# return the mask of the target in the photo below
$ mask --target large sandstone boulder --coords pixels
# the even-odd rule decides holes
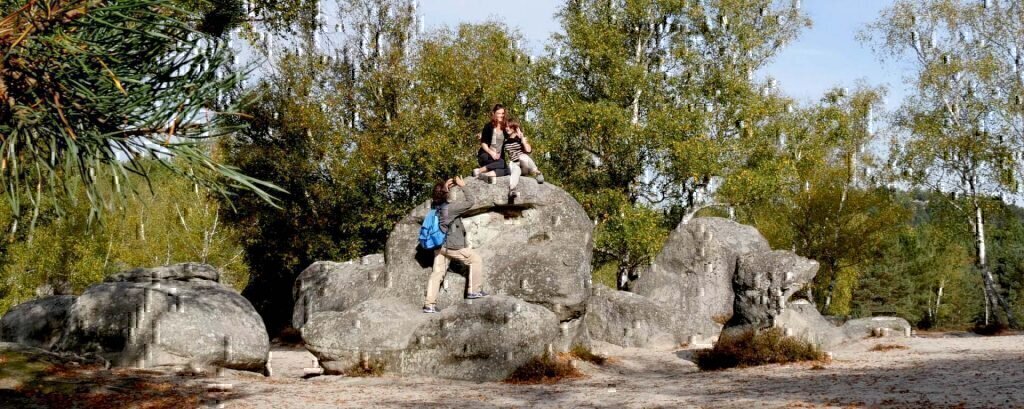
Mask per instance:
[[[471,247],[480,254],[484,262],[483,289],[493,295],[470,302],[465,300],[467,269],[458,263],[450,263],[438,301],[441,314],[423,314],[421,310],[434,254],[418,248],[418,232],[429,205],[420,205],[396,225],[388,240],[383,262],[378,255],[347,263],[319,262],[310,266],[296,280],[293,293],[297,302],[292,324],[302,331],[303,340],[327,370],[340,372],[363,360],[379,360],[387,372],[464,379],[491,380],[502,379],[527,360],[548,350],[562,351],[589,340],[583,321],[590,292],[590,269],[593,225],[579,204],[563,190],[550,184],[538,184],[531,178],[522,178],[519,198],[512,202],[507,198],[508,178],[499,178],[495,185],[473,179],[454,191],[456,196],[469,193],[475,198],[472,209],[463,217]]]
[[[630,280],[627,286],[629,290],[648,299],[670,311],[676,320],[678,330],[687,335],[709,337],[717,335],[723,325],[733,314],[733,281],[739,257],[752,253],[771,251],[768,242],[755,228],[722,218],[710,217],[693,219],[686,223],[682,223],[673,230],[660,253],[656,257],[652,265]]]
[[[465,188],[455,188],[456,195],[464,194],[463,189],[471,191],[476,201],[464,220],[471,246],[481,255],[484,265],[484,289],[490,293],[507,295],[547,307],[564,322],[582,317],[589,292],[593,226],[580,205],[564,191],[550,184],[537,184],[532,178],[523,178],[520,184],[521,196],[513,203],[507,197],[507,178],[498,178],[498,183],[491,185],[475,179],[468,180]],[[396,225],[388,241],[383,266],[378,256],[347,263],[318,262],[306,269],[295,282],[294,294],[297,302],[292,323],[298,328],[305,321],[306,305],[310,305],[308,313],[319,311],[340,311],[371,298],[393,298],[408,303],[422,305],[433,260],[433,252],[418,249],[418,231],[429,205],[424,202]],[[437,305],[441,309],[461,303],[466,291],[466,267],[451,262]]]
[[[585,324],[591,339],[626,347],[658,348],[676,347],[687,339],[688,334],[678,329],[675,315],[650,299],[630,292],[614,290],[595,283],[593,294],[588,300]]]
[[[81,353],[96,353],[119,366],[143,366],[186,365],[260,371],[264,369],[269,350],[269,339],[262,320],[248,301],[232,289],[218,283],[220,273],[210,265],[187,263],[148,269],[138,269],[110,277],[109,281],[89,287],[76,301],[70,310],[67,327],[58,349]]]
[[[26,302],[18,305],[9,310],[0,321],[0,341],[17,343],[27,346],[50,350],[56,345],[63,333],[70,308],[75,301],[76,296],[66,295],[46,297]]]
[[[484,289],[490,293],[506,295],[547,307],[562,321],[578,318],[583,314],[590,283],[593,225],[581,206],[565,191],[550,184],[538,184],[531,178],[522,178],[519,187],[521,196],[511,203],[508,198],[508,177],[502,177],[493,185],[474,179],[468,180],[465,188],[455,188],[456,195],[464,194],[463,189],[472,192],[475,203],[464,219],[471,245],[481,256],[485,265]],[[383,280],[387,285],[381,296],[401,299],[411,303],[422,304],[433,257],[432,253],[418,248],[418,230],[428,210],[428,202],[416,208],[396,225],[386,245],[386,266]],[[442,309],[461,302],[466,287],[463,270],[453,263],[447,276],[448,291],[441,294],[438,305]]]
[[[555,314],[544,307],[510,297],[497,295],[453,305],[438,314],[423,314],[417,305],[391,298],[373,299],[342,312],[316,312],[301,330],[307,348],[319,359],[322,366],[330,372],[344,372],[366,360],[391,373],[474,380],[502,380],[531,358],[541,355],[549,348],[554,349],[560,338],[572,336],[561,329]]]

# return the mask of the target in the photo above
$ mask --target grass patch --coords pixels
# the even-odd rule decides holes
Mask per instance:
[[[535,357],[518,368],[505,380],[506,383],[515,384],[553,384],[565,379],[581,378],[583,374],[571,364],[571,354],[551,356],[547,354],[539,357]]]
[[[712,317],[712,320],[717,323],[721,325],[725,325],[731,319],[731,315],[725,314],[717,314]]]
[[[693,355],[698,366],[702,370],[717,370],[738,367],[746,367],[770,364],[787,363],[807,361],[819,361],[824,359],[824,353],[815,345],[802,339],[784,336],[783,330],[778,327],[760,331],[749,330],[738,334],[723,334],[713,348],[696,351]]]
[[[910,349],[906,346],[897,344],[878,344],[868,350],[870,351],[883,352],[887,351],[896,350],[903,350]]]
[[[600,366],[605,364],[608,362],[608,358],[600,355],[595,354],[587,347],[581,344],[575,344],[571,349],[569,353],[572,356],[581,360]]]
[[[369,359],[355,364],[342,372],[343,375],[353,377],[379,377],[384,374],[385,364],[383,361],[375,359]]]

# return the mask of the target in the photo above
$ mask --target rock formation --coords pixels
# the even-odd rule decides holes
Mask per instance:
[[[673,348],[686,341],[688,334],[678,328],[679,318],[675,312],[645,297],[626,291],[619,291],[597,284],[592,295],[588,301],[585,325],[592,339],[626,347],[659,348]]]
[[[717,337],[724,323],[733,317],[734,299],[733,282],[740,258],[746,255],[770,252],[769,244],[756,229],[722,218],[709,217],[693,219],[676,227],[653,262],[626,282],[627,291],[601,290],[590,301],[586,323],[593,339],[623,346],[646,347],[658,346],[665,347],[693,341],[706,342]]]
[[[302,330],[308,349],[316,354],[324,368],[331,372],[342,372],[365,361],[375,361],[388,372],[470,380],[501,380],[527,360],[544,353],[549,345],[554,349],[560,335],[559,323],[554,313],[542,306],[506,296],[496,295],[453,305],[438,314],[423,314],[419,306],[388,298],[369,300],[343,312],[323,312],[315,314]]]
[[[706,339],[717,335],[723,325],[733,314],[734,294],[732,286],[739,258],[747,254],[770,251],[769,243],[755,228],[721,218],[710,217],[692,219],[689,223],[677,225],[650,267],[644,270],[627,285],[630,291],[646,298],[670,311],[676,319],[677,331],[684,336],[697,336],[701,339]]]
[[[873,328],[887,327],[896,329],[889,334],[903,336],[909,327],[905,320],[897,318],[874,319],[874,321],[854,320],[838,327],[823,317],[814,305],[804,299],[792,299],[794,294],[811,283],[819,267],[817,262],[786,251],[772,251],[751,253],[740,256],[733,282],[735,296],[734,314],[723,331],[730,332],[761,329],[773,327],[782,328],[785,334],[802,338],[823,348],[830,349],[843,343],[861,339],[871,334]]]
[[[139,268],[110,276],[105,282],[91,286],[80,297],[62,298],[52,297],[20,305],[4,316],[4,339],[13,339],[22,344],[43,346],[58,351],[98,355],[118,366],[155,367],[163,366],[218,367],[255,371],[264,370],[269,350],[269,339],[262,320],[247,300],[233,290],[219,283],[219,272],[209,265],[186,263],[146,269]],[[33,325],[47,330],[33,330]]]
[[[589,295],[593,225],[579,204],[560,188],[524,177],[519,184],[521,196],[511,203],[507,196],[507,178],[498,178],[496,185],[469,179],[465,188],[455,188],[455,195],[471,193],[475,203],[464,219],[471,245],[482,257],[485,266],[484,289],[493,296],[471,302],[465,300],[466,274],[463,266],[451,262],[438,302],[441,314],[429,315],[421,312],[428,277],[432,268],[433,252],[418,249],[418,230],[429,208],[426,202],[397,223],[388,241],[382,264],[379,256],[345,263],[317,262],[301,273],[293,289],[297,302],[292,324],[301,329],[308,349],[319,358],[322,366],[331,371],[341,371],[364,359],[377,359],[389,372],[481,380],[502,379],[520,365],[549,349],[563,351],[575,343],[587,343],[583,320]]]
[[[728,323],[730,328],[759,327],[772,326],[775,317],[784,311],[792,295],[801,289],[813,279],[819,267],[819,263],[787,251],[777,250],[773,251],[752,253],[741,256],[738,261],[732,287],[735,293],[734,314]]]
[[[70,308],[77,297],[69,295],[59,295],[46,297],[26,302],[18,305],[9,310],[0,320],[0,341],[17,343],[22,345],[44,349],[51,349],[56,345],[63,333]]]

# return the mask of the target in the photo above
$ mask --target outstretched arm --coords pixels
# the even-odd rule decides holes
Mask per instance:
[[[453,219],[460,216],[464,213],[471,209],[476,200],[472,195],[469,190],[463,188],[465,184],[461,177],[457,176],[454,179],[454,184],[460,187],[459,192],[463,193],[456,200],[448,205],[448,213],[450,218]]]

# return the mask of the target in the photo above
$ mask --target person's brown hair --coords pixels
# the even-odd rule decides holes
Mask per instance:
[[[514,132],[518,131],[521,129],[521,125],[518,120],[508,120],[506,125],[507,129],[511,130]]]
[[[440,181],[435,184],[433,188],[432,195],[432,202],[435,204],[439,204],[445,202],[447,199],[448,190],[446,187],[446,181]]]
[[[491,111],[491,122],[492,126],[498,129],[502,129],[502,130],[506,129],[508,120],[508,114],[507,110],[504,105],[499,103],[495,104]],[[506,114],[502,121],[502,123],[498,124],[494,122],[493,115],[499,110],[506,110]]]

